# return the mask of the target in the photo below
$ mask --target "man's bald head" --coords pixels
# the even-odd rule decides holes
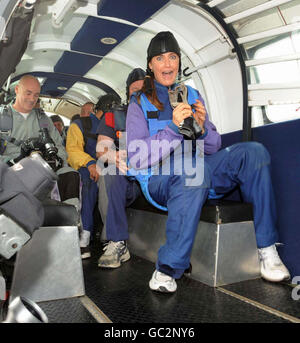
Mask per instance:
[[[29,83],[33,83],[39,86],[37,87],[40,87],[40,84],[37,78],[32,75],[28,75],[30,74],[26,75],[25,75],[21,77],[18,84],[22,86],[24,86]]]
[[[15,109],[20,112],[25,113],[30,113],[31,111],[34,107],[35,106],[40,94],[40,89],[41,89],[39,81],[34,76],[30,75],[24,75],[19,81],[15,88],[16,96],[16,100],[14,106]]]

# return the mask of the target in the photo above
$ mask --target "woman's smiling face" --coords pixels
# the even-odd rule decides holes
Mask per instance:
[[[168,52],[160,55],[154,56],[149,63],[149,67],[152,71],[157,82],[165,86],[170,86],[175,83],[179,68],[179,57],[176,53],[172,52]]]

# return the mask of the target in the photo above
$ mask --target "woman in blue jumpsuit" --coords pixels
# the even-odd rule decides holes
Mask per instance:
[[[176,279],[180,278],[189,265],[190,257],[202,207],[212,189],[218,194],[224,194],[239,185],[245,201],[253,204],[254,222],[262,276],[270,281],[279,281],[291,277],[279,257],[275,245],[277,241],[275,201],[270,176],[270,155],[261,144],[254,142],[239,143],[220,151],[221,139],[214,125],[209,121],[202,97],[198,92],[190,87],[177,88],[176,80],[181,68],[181,57],[179,45],[171,32],[160,32],[151,41],[147,51],[147,74],[141,94],[132,98],[128,109],[126,126],[127,134],[128,155],[130,163],[138,173],[148,175],[141,177],[135,176],[140,182],[146,198],[151,202],[168,209],[168,218],[166,226],[166,243],[159,249],[156,268],[149,283],[151,290],[166,292],[175,292],[177,288]],[[192,116],[196,122],[193,138],[194,146],[202,147],[204,155],[198,171],[203,179],[201,183],[192,183],[190,172],[183,167],[180,174],[175,169],[174,155],[186,142],[181,132],[187,118]],[[167,176],[153,171],[155,167],[163,164],[170,157],[171,163],[170,172]],[[174,104],[174,94],[178,94],[178,89],[189,94],[182,103],[180,98]],[[190,153],[182,152],[183,159],[195,160],[199,150]],[[161,149],[152,149],[157,142],[161,145]],[[144,148],[137,151],[135,147],[142,144]]]

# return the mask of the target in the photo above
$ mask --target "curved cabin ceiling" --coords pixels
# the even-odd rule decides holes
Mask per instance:
[[[130,71],[136,67],[146,68],[146,50],[151,39],[158,31],[171,30],[177,39],[182,50],[182,69],[188,68],[186,80],[198,88],[204,97],[211,118],[216,124],[221,133],[238,130],[243,127],[243,120],[249,99],[250,106],[255,105],[257,101],[269,101],[265,92],[262,100],[255,85],[251,85],[251,70],[253,63],[251,52],[255,47],[300,29],[300,0],[216,0],[206,1],[184,0],[88,0],[42,0],[35,3],[33,20],[27,49],[11,78],[11,89],[22,74],[31,73],[41,79],[43,104],[60,114],[70,118],[78,109],[75,104],[81,105],[87,101],[97,102],[98,97],[109,92],[115,92],[125,101],[125,82]],[[62,99],[50,105],[48,98]],[[223,24],[214,17],[220,17]],[[243,56],[242,62],[239,53]]]

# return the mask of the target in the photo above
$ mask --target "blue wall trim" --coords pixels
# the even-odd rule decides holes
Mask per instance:
[[[152,1],[146,0],[102,0],[98,6],[98,16],[104,16],[115,17],[123,19],[139,25],[141,24],[163,6],[169,2],[169,0],[156,0]]]
[[[262,143],[267,149],[271,155],[272,167],[272,178],[276,200],[278,219],[278,228],[280,240],[284,245],[278,248],[281,258],[290,270],[292,276],[300,276],[300,213],[300,119],[281,123],[271,124],[252,129],[253,140]],[[242,135],[242,131],[238,131],[231,133],[222,135],[222,146],[225,147],[241,141]]]
[[[82,75],[84,75],[101,60],[101,58],[93,56],[85,55],[77,53],[66,51],[65,51],[60,59],[59,59],[54,68],[54,72],[59,73],[78,75],[84,76]]]
[[[101,56],[104,56],[110,52],[115,46],[119,44],[136,29],[136,27],[112,21],[99,18],[92,17],[88,17],[85,22],[81,28],[77,33],[73,39],[71,43],[71,49],[77,51],[84,52]],[[117,40],[117,44],[105,44],[101,43],[101,39],[107,37],[112,37]]]

